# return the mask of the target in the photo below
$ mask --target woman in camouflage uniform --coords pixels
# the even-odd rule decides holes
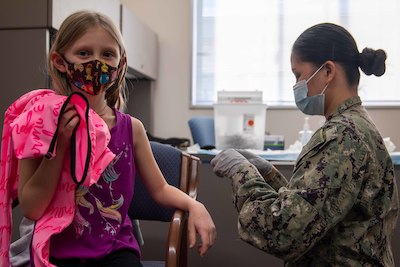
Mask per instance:
[[[359,68],[366,74],[380,76],[384,74],[386,55],[384,51],[365,48],[360,54],[353,38],[347,30],[335,24],[326,23],[313,26],[302,33],[294,43],[291,58],[292,69],[297,81],[294,90],[296,104],[303,113],[311,115],[325,115],[326,123],[315,132],[311,139],[303,148],[296,162],[293,174],[289,181],[269,162],[246,151],[230,149],[222,151],[211,162],[215,174],[232,179],[234,205],[239,213],[239,236],[245,241],[256,247],[283,259],[288,266],[394,266],[391,244],[391,234],[396,224],[398,209],[398,198],[393,165],[380,134],[363,106],[357,92],[360,76]]]

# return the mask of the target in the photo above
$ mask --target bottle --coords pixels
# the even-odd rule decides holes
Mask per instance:
[[[313,131],[310,130],[309,119],[309,117],[305,117],[305,120],[303,125],[303,129],[300,131],[299,132],[299,139],[300,143],[304,146],[310,139],[313,134]]]

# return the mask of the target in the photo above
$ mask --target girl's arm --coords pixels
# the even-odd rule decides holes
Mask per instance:
[[[58,130],[56,156],[50,160],[46,158],[24,159],[20,161],[20,172],[18,186],[18,198],[21,209],[24,216],[32,220],[39,220],[44,213],[52,199],[56,190],[63,166],[65,153],[70,145],[70,140],[73,130],[79,121],[79,118],[72,104],[68,104],[65,112],[62,116]]]
[[[211,247],[215,240],[216,236],[216,231],[215,226],[211,217],[204,205],[190,197],[186,194],[177,188],[168,184],[162,174],[155,160],[143,125],[139,120],[132,118],[132,123],[134,140],[133,141],[135,148],[135,160],[138,171],[143,182],[151,195],[156,202],[162,205],[184,210],[189,212],[189,219],[188,223],[189,235],[189,243],[192,248],[196,242],[196,233],[200,234],[201,242],[198,249],[201,256],[205,254],[209,247]]]

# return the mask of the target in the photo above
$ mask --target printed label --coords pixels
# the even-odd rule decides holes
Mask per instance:
[[[243,133],[248,133],[252,134],[254,133],[255,115],[253,114],[244,114],[243,119]]]

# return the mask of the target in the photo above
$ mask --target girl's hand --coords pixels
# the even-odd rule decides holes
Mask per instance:
[[[58,126],[57,148],[58,151],[66,152],[65,151],[70,145],[70,141],[73,131],[78,124],[80,120],[76,110],[75,109],[74,105],[70,103],[68,103],[66,107],[65,111],[62,115],[60,122]]]
[[[18,197],[21,209],[24,216],[34,221],[38,220],[42,217],[52,200],[56,191],[59,180],[61,176],[61,172],[64,164],[64,156],[71,143],[71,137],[74,129],[79,122],[79,117],[72,103],[68,103],[65,111],[61,116],[58,126],[56,156],[50,160],[46,158],[30,158],[20,160],[20,174],[18,184]]]
[[[192,248],[196,245],[196,232],[200,236],[201,242],[198,246],[198,251],[200,256],[204,256],[208,249],[214,244],[216,237],[216,228],[212,219],[210,215],[204,206],[204,205],[197,201],[194,201],[194,204],[190,207],[189,212],[188,224],[189,238],[189,247]]]

